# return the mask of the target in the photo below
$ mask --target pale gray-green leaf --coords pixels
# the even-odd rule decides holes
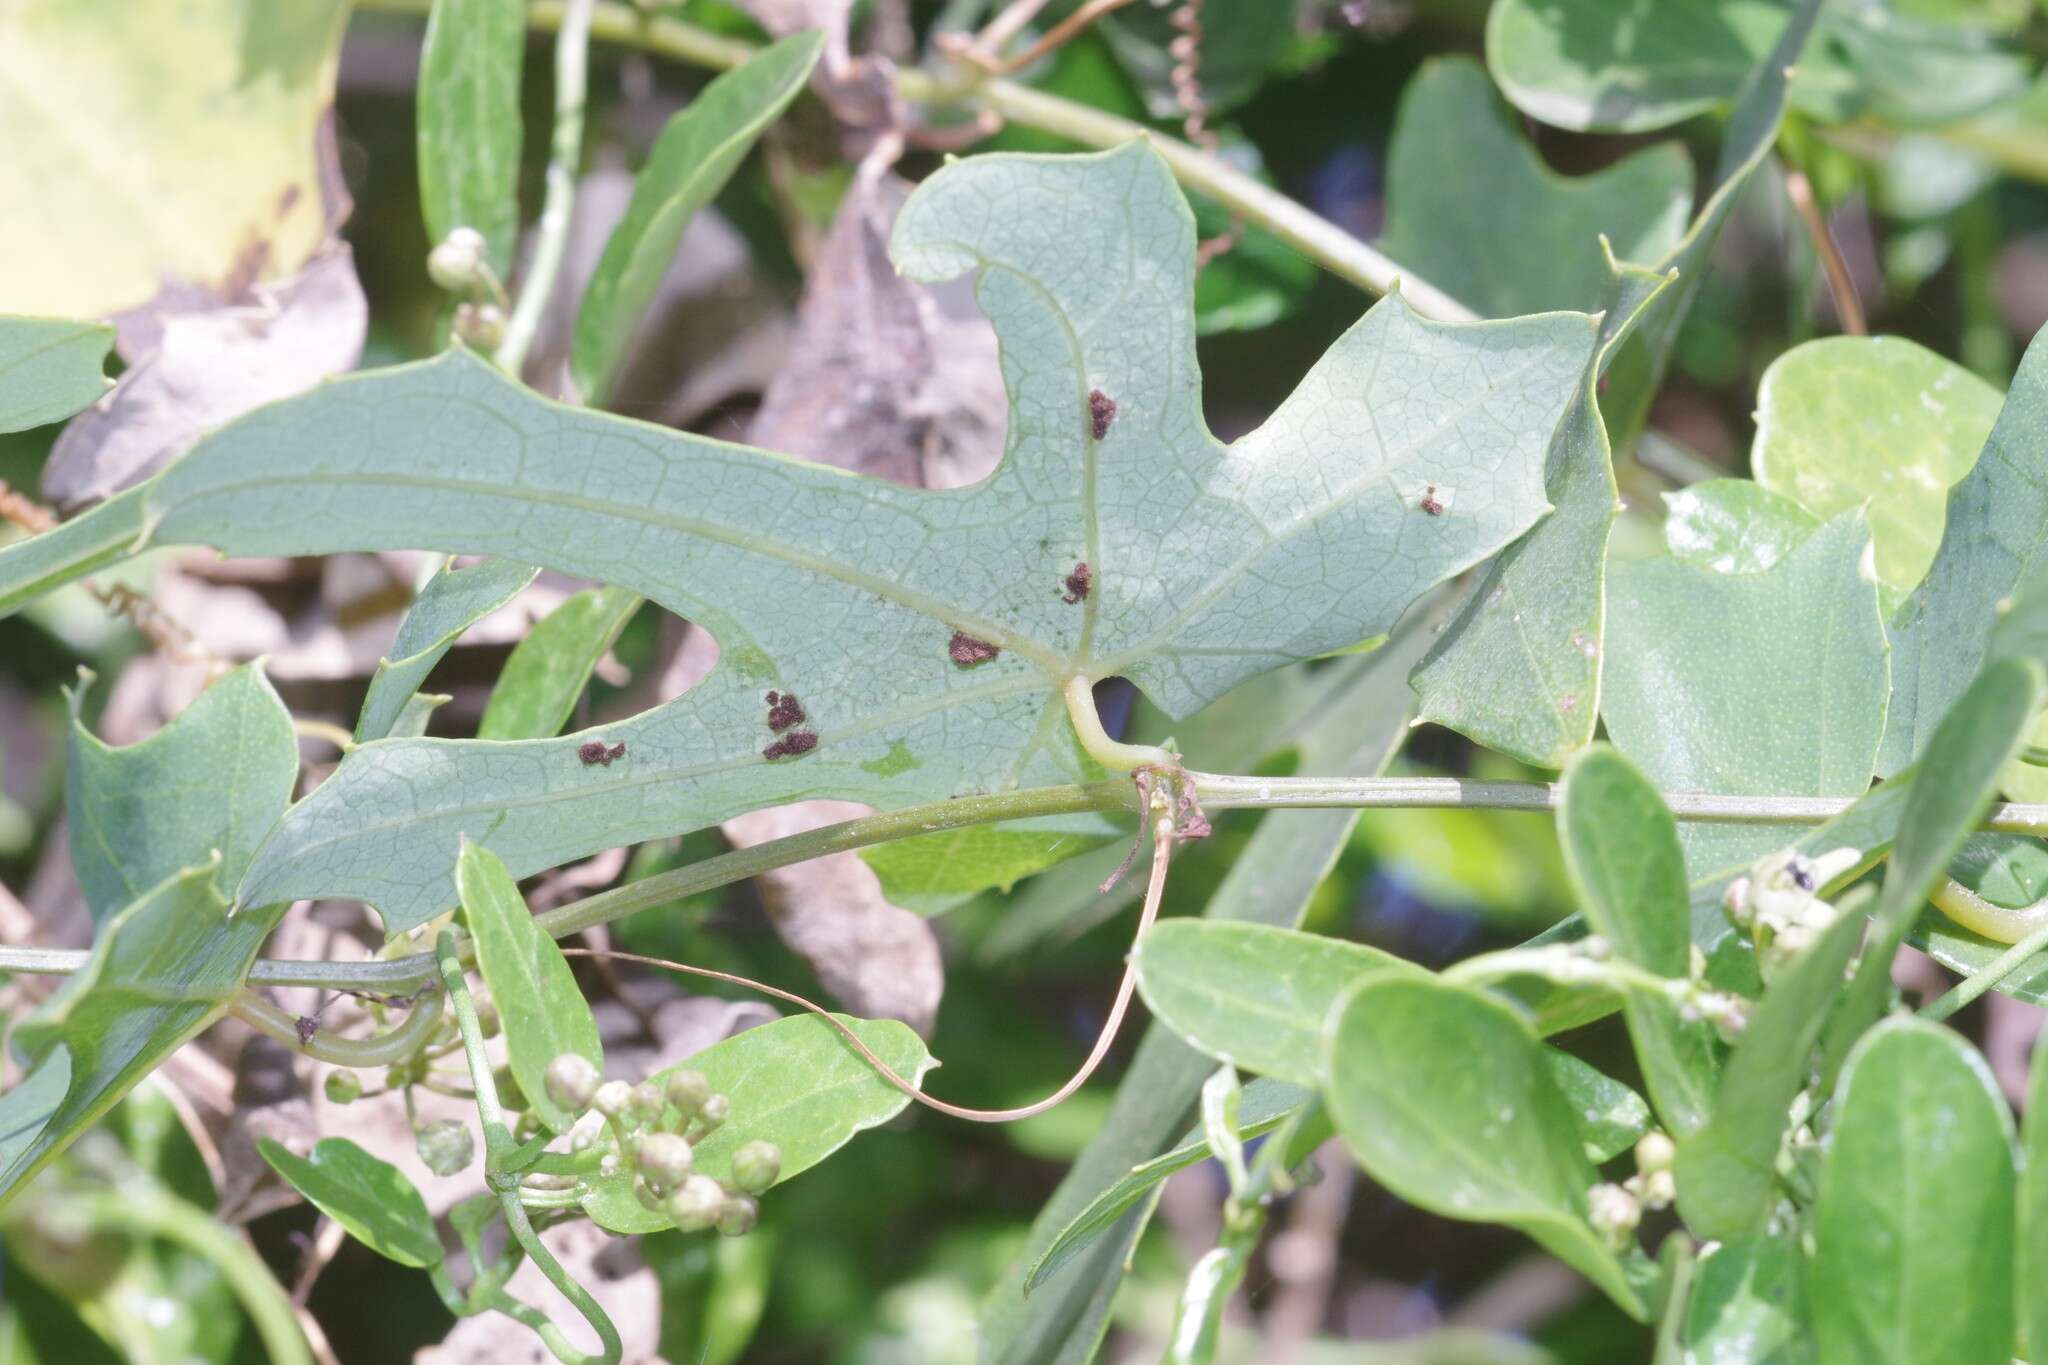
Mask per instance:
[[[2003,407],[1974,467],[1949,493],[1945,529],[1931,569],[1889,623],[1894,685],[1880,766],[1886,775],[1902,770],[1921,754],[1939,721],[1984,663],[1998,603],[2014,594],[2031,570],[2048,562],[2048,544],[2040,530],[2048,521],[2048,450],[2040,436],[2048,426],[2048,347],[2038,335],[2022,360]]]
[[[464,569],[445,564],[423,588],[405,614],[388,655],[381,660],[371,680],[354,735],[359,743],[391,736],[412,695],[463,632],[480,619],[508,603],[536,577],[537,569],[495,558]]]
[[[824,45],[824,33],[812,29],[781,39],[710,83],[694,101],[665,125],[636,181],[628,209],[607,242],[577,313],[570,368],[586,403],[602,405],[642,315],[669,266],[689,222],[728,182],[763,129],[775,120],[802,89]]]
[[[1070,676],[1129,676],[1171,715],[1186,715],[1254,673],[1383,634],[1419,593],[1519,536],[1543,510],[1542,456],[1591,353],[1593,320],[1573,313],[1459,326],[1429,323],[1389,298],[1343,336],[1261,429],[1226,447],[1204,430],[1190,318],[1192,219],[1163,162],[1139,142],[1090,157],[987,157],[956,163],[923,184],[898,218],[893,251],[904,271],[923,280],[979,269],[979,298],[1001,334],[1012,407],[1005,464],[983,484],[950,493],[898,487],[720,442],[545,402],[464,353],[335,383],[235,422],[150,484],[143,505],[156,543],[211,543],[239,555],[407,547],[501,555],[627,586],[712,631],[722,644],[719,668],[678,701],[589,735],[516,744],[416,740],[364,745],[285,819],[245,881],[243,897],[350,896],[378,905],[391,929],[419,923],[445,906],[458,835],[492,846],[517,875],[776,802],[826,795],[887,806],[1076,776],[1059,690]],[[50,581],[52,551],[0,549],[0,602]],[[769,727],[769,691],[799,696],[807,721],[780,738]],[[629,745],[621,762],[583,765],[576,748],[595,737]],[[1118,404],[1101,441],[1091,433],[1090,390]],[[1066,602],[1061,583],[1084,560],[1093,572],[1088,597]],[[956,632],[1001,650],[979,666],[961,666],[987,651],[951,643]],[[73,549],[98,554],[101,542],[79,530]]]
[[[1746,795],[1857,796],[1868,787],[1884,727],[1890,673],[1876,585],[1865,573],[1870,535],[1858,512],[1835,517],[1765,572],[1723,575],[1670,557],[1616,564],[1611,571],[1609,642],[1602,710],[1609,734],[1661,790]],[[1701,872],[1756,856],[1794,837],[1776,828],[1688,825],[1682,832],[1689,864]]]
[[[113,326],[89,321],[0,315],[0,433],[19,431],[65,419],[101,398],[112,385],[104,373],[105,359],[116,338]]]
[[[216,1018],[239,989],[259,947],[283,911],[282,905],[228,915],[229,906],[215,888],[217,867],[212,862],[174,875],[103,924],[85,966],[66,980],[61,990],[20,1023],[13,1037],[26,1057],[38,1063],[60,1049],[68,1052],[69,1077],[64,1096],[34,1138],[13,1148],[13,1159],[0,1174],[0,1205],[168,1056]]]
[[[465,842],[457,866],[455,887],[475,947],[477,964],[502,1022],[508,1064],[532,1111],[557,1133],[566,1132],[581,1112],[564,1108],[551,1097],[545,1078],[554,1058],[571,1053],[586,1057],[602,1075],[604,1057],[596,1023],[562,951],[551,936],[539,926],[502,862],[487,850]]]
[[[911,1100],[877,1073],[831,1025],[813,1015],[799,1015],[758,1026],[719,1043],[650,1078],[658,1086],[680,1067],[701,1072],[730,1102],[730,1118],[696,1146],[696,1171],[726,1179],[733,1153],[746,1141],[763,1140],[778,1145],[782,1157],[779,1184],[823,1161],[857,1134],[895,1117]],[[644,1208],[634,1195],[631,1169],[615,1176],[592,1178],[581,1206],[594,1221],[617,1233],[647,1233],[673,1226],[665,1214]],[[897,1073],[916,1085],[936,1063],[915,1033],[901,1022],[836,1016]]]
[[[223,676],[154,736],[122,748],[109,747],[86,729],[79,716],[85,684],[73,692],[66,794],[73,868],[95,919],[103,920],[182,869],[204,862],[218,849],[222,887],[232,887],[290,802],[298,775],[299,755],[291,717],[257,664],[248,664]]]

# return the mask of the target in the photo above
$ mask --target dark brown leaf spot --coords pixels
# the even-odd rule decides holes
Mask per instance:
[[[300,1015],[296,1020],[295,1029],[298,1038],[302,1046],[309,1044],[320,1029],[320,1023],[316,1017]]]
[[[767,715],[767,724],[772,733],[780,733],[806,719],[806,712],[794,693],[781,693],[770,691],[766,698],[769,708]]]
[[[1419,504],[1421,510],[1432,516],[1439,516],[1444,512],[1445,508],[1443,503],[1436,498],[1436,486],[1432,484],[1427,486],[1425,493]]]
[[[957,630],[951,638],[949,645],[949,657],[960,668],[971,668],[997,658],[1000,652],[1000,647]]]
[[[800,728],[789,731],[762,750],[763,757],[771,761],[785,757],[803,754],[815,748],[818,742],[818,736],[810,730]]]
[[[1088,402],[1088,411],[1094,439],[1100,441],[1105,438],[1117,413],[1117,403],[1098,388],[1090,391]]]
[[[627,746],[622,742],[609,746],[600,740],[585,741],[578,749],[578,757],[585,766],[595,765],[608,766],[614,761],[624,756]]]
[[[1074,569],[1064,580],[1063,600],[1070,605],[1079,603],[1088,597],[1091,589],[1093,576],[1091,567],[1083,560],[1077,563]]]

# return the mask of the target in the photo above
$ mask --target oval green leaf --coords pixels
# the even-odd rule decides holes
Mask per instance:
[[[374,1156],[346,1138],[329,1137],[315,1144],[308,1158],[301,1158],[273,1139],[260,1139],[257,1145],[265,1161],[308,1200],[372,1250],[403,1265],[428,1269],[443,1260],[443,1249],[423,1199],[416,1187],[398,1168]]]
[[[476,962],[501,1019],[509,1065],[533,1112],[557,1133],[565,1132],[579,1116],[550,1099],[545,1082],[547,1067],[558,1054],[582,1054],[602,1072],[603,1053],[595,1022],[565,957],[552,937],[538,925],[504,864],[485,848],[465,842],[457,864],[457,891],[476,950]]]
[[[1368,1174],[1406,1201],[1446,1217],[1516,1226],[1587,1277],[1632,1316],[1647,1314],[1621,1263],[1587,1223],[1588,1191],[1598,1180],[1536,1034],[1515,1010],[1491,997],[1426,976],[1388,973],[1369,977],[1335,1007],[1327,1026],[1323,1094],[1341,1137]]]
[[[2007,1365],[2015,1348],[2012,1118],[1986,1064],[1964,1041],[1938,1025],[1902,1017],[1884,1022],[1858,1044],[1842,1074],[1834,1128],[1820,1180],[1812,1274],[1813,1327],[1821,1365]]]
[[[876,1072],[832,1026],[814,1015],[787,1017],[746,1031],[702,1051],[650,1079],[660,1086],[675,1069],[703,1072],[714,1090],[729,1096],[731,1118],[696,1146],[696,1169],[715,1178],[726,1177],[734,1150],[747,1141],[768,1140],[782,1149],[781,1183],[824,1160],[858,1133],[889,1120],[911,1103],[908,1097]],[[581,1207],[599,1225],[620,1234],[649,1233],[673,1226],[664,1214],[643,1207],[634,1194],[631,1172],[591,1179]],[[895,1020],[863,1020],[834,1015],[901,1076],[917,1085],[936,1063],[914,1031]]]

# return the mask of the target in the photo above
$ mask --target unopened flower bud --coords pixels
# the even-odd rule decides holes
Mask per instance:
[[[700,1071],[685,1069],[676,1072],[669,1077],[665,1089],[667,1103],[677,1111],[683,1124],[687,1124],[697,1113],[711,1093],[709,1081]]]
[[[605,1082],[595,1090],[592,1100],[593,1107],[609,1119],[616,1119],[627,1112],[632,1096],[633,1086],[623,1081],[614,1080]]]
[[[1600,1233],[1617,1249],[1624,1245],[1640,1221],[1641,1208],[1637,1198],[1619,1184],[1603,1183],[1592,1187],[1588,1192],[1588,1215],[1591,1226]]]
[[[694,1163],[694,1151],[690,1144],[678,1135],[665,1132],[652,1132],[640,1138],[636,1159],[637,1168],[658,1191],[677,1187],[689,1176]]]
[[[345,1106],[360,1097],[363,1086],[358,1076],[353,1070],[336,1070],[328,1073],[324,1082],[325,1097],[332,1103]]]
[[[723,1188],[717,1181],[706,1176],[692,1174],[669,1196],[665,1204],[666,1212],[680,1230],[687,1232],[701,1231],[713,1227],[723,1212],[727,1197]]]
[[[697,1115],[698,1120],[702,1125],[705,1132],[713,1131],[725,1121],[729,1113],[729,1099],[724,1093],[713,1093],[706,1098]]]
[[[1638,1170],[1646,1175],[1671,1169],[1675,1159],[1676,1149],[1673,1140],[1662,1132],[1652,1131],[1639,1140],[1633,1149]]]
[[[601,1077],[597,1067],[588,1057],[577,1053],[562,1053],[553,1058],[545,1072],[544,1085],[550,1100],[564,1111],[579,1112],[589,1106],[600,1085]]]
[[[782,1158],[779,1148],[774,1143],[762,1140],[752,1140],[739,1147],[732,1158],[731,1168],[733,1183],[745,1194],[759,1194],[772,1186],[780,1175]]]
[[[494,1087],[502,1107],[509,1112],[516,1112],[528,1109],[530,1104],[509,1064],[494,1068],[492,1075]]]
[[[488,349],[501,343],[505,335],[506,321],[503,310],[495,304],[464,303],[457,306],[454,317],[454,330],[464,341],[476,347]]]
[[[758,1220],[758,1203],[752,1198],[742,1195],[730,1198],[725,1201],[718,1216],[716,1225],[721,1234],[735,1237],[744,1235],[754,1228]]]
[[[416,1134],[416,1147],[423,1164],[434,1174],[440,1176],[454,1175],[468,1166],[474,1158],[474,1138],[469,1128],[459,1120],[445,1119],[431,1122],[421,1127]]]
[[[483,283],[483,272],[487,263],[487,242],[480,232],[470,227],[460,226],[451,230],[445,239],[430,251],[427,263],[428,274],[436,285],[452,293],[469,293]]]
[[[658,1122],[662,1116],[664,1101],[661,1089],[652,1082],[642,1082],[633,1086],[628,1102],[628,1109],[636,1119],[651,1125]]]
[[[493,1001],[488,998],[476,999],[473,1006],[478,1020],[481,1036],[488,1039],[497,1037],[502,1029],[501,1019]]]
[[[530,1109],[520,1115],[512,1133],[516,1141],[523,1143],[530,1141],[543,1130],[544,1124],[539,1115]]]

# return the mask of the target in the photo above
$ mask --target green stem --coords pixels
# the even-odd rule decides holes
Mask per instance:
[[[1183,185],[1210,198],[1346,280],[1370,292],[1383,295],[1397,288],[1416,311],[1440,321],[1470,321],[1477,316],[1472,310],[1328,220],[1209,153],[1145,125],[1011,81],[989,78],[964,66],[947,78],[917,68],[894,71],[898,93],[914,102],[991,111],[1012,122],[1095,147],[1106,148],[1147,137]],[[672,18],[650,14],[624,3],[597,3],[590,11],[590,32],[597,38],[698,65],[727,70],[748,60],[758,49]],[[574,6],[552,1],[528,6],[527,23],[539,29],[561,27]],[[359,9],[423,13],[429,0],[360,0]]]
[[[437,1027],[442,1010],[442,996],[431,991],[415,1001],[403,1023],[385,1033],[366,1039],[345,1038],[317,1032],[303,1042],[297,1030],[297,1017],[245,989],[230,1006],[231,1015],[314,1060],[357,1069],[386,1066],[415,1055]]]
[[[574,206],[577,174],[581,157],[586,99],[588,45],[594,0],[572,0],[561,8],[556,45],[554,121],[542,212],[537,224],[535,245],[503,340],[495,355],[499,366],[514,377],[519,376],[550,299],[565,252]]]
[[[975,825],[1086,811],[1133,810],[1136,796],[1128,781],[1107,781],[963,797],[869,816],[736,850],[559,907],[535,917],[551,936],[560,938],[791,864],[906,837]],[[1555,783],[1481,782],[1450,778],[1260,778],[1193,773],[1197,793],[1206,808],[1302,809],[1461,808],[1554,813],[1561,799]],[[357,963],[260,959],[246,978],[251,987],[308,986],[403,995],[434,979],[434,954],[423,953]],[[1841,815],[1853,802],[1846,798],[1748,797],[1674,793],[1664,797],[1673,815],[1685,822],[1817,825]],[[0,971],[60,975],[78,971],[89,957],[86,951],[0,946]],[[1980,828],[2001,833],[2048,835],[2048,804],[2003,803],[1993,806]],[[472,951],[465,940],[458,943],[458,957],[467,962]]]
[[[312,1365],[312,1358],[289,1301],[262,1262],[246,1244],[200,1209],[153,1190],[127,1183],[118,1190],[65,1194],[66,1206],[80,1212],[95,1226],[123,1229],[179,1243],[218,1269],[246,1310],[261,1342],[265,1359],[280,1365]]]
[[[1950,990],[1921,1011],[1921,1017],[1936,1021],[1946,1019],[1998,984],[2048,946],[2048,924],[2044,924],[2014,944],[1992,962],[1966,977]]]
[[[463,1041],[486,1145],[485,1174],[499,1200],[508,1229],[524,1253],[584,1317],[601,1340],[601,1352],[595,1355],[576,1350],[543,1315],[537,1324],[519,1312],[511,1315],[533,1327],[564,1365],[618,1365],[624,1349],[614,1324],[585,1288],[571,1277],[539,1239],[521,1197],[518,1171],[508,1169],[508,1162],[521,1151],[505,1121],[484,1039],[451,930],[443,929],[436,939],[435,959]],[[504,1311],[504,1305],[494,1300],[491,1305]]]

